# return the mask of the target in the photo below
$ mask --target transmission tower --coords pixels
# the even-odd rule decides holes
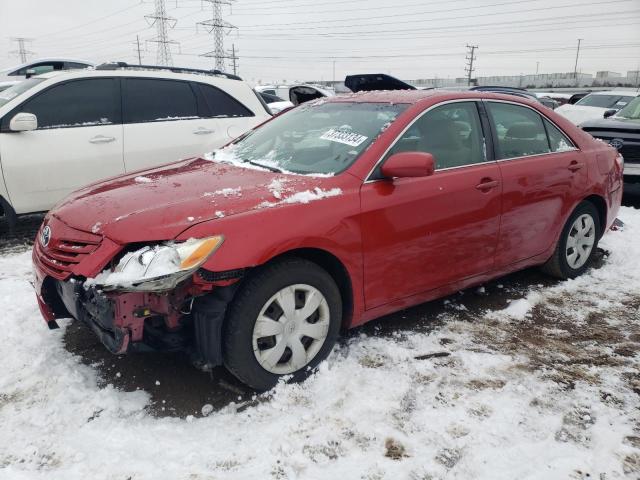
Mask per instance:
[[[145,18],[150,26],[156,25],[156,37],[147,41],[157,43],[157,62],[159,65],[172,66],[173,64],[171,50],[171,44],[178,44],[178,42],[169,39],[168,32],[169,28],[174,28],[177,22],[175,18],[167,16],[165,2],[165,0],[154,0],[155,6],[155,11],[153,15],[146,15]]]
[[[231,58],[224,50],[224,38],[225,31],[229,31],[238,28],[222,18],[222,5],[230,5],[236,0],[203,0],[211,4],[213,14],[211,19],[201,22],[197,22],[197,25],[201,25],[208,29],[209,33],[213,33],[214,39],[214,50],[204,54],[201,56],[215,58],[215,69],[222,71],[226,70],[224,59]]]
[[[30,51],[26,49],[26,44],[33,40],[28,38],[22,37],[12,37],[11,40],[17,43],[17,49],[8,53],[12,54],[16,54],[20,59],[22,63],[26,63],[28,55],[32,55],[34,52]]]
[[[470,87],[472,79],[472,75],[475,69],[474,69],[473,65],[476,58],[475,52],[478,47],[477,45],[466,45],[467,50],[468,48],[468,53],[466,57],[467,63],[466,68],[465,66],[465,71],[467,74],[468,87],[469,85]]]

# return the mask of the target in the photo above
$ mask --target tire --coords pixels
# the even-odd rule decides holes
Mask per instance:
[[[549,275],[562,279],[574,278],[582,274],[588,268],[597,248],[601,230],[599,214],[594,205],[588,201],[583,201],[575,209],[567,221],[562,231],[556,248],[550,259],[542,266],[542,270]],[[584,228],[589,227],[590,232],[584,234],[584,241],[578,240],[576,249],[572,245],[581,233],[575,228],[580,226]],[[578,245],[586,245],[590,243],[590,251],[586,251]]]
[[[231,303],[223,327],[223,359],[225,367],[242,382],[257,390],[263,391],[272,388],[282,376],[290,376],[291,381],[301,381],[329,355],[336,342],[342,321],[342,303],[339,289],[330,275],[315,263],[299,258],[287,258],[262,267],[243,282]],[[305,336],[304,332],[314,336]]]

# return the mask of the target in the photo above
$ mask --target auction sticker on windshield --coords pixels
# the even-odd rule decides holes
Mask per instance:
[[[357,133],[349,132],[332,128],[323,134],[320,139],[332,141],[356,147],[363,143],[368,137]]]

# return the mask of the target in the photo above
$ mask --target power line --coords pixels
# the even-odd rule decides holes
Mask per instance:
[[[29,56],[35,53],[26,49],[26,43],[32,42],[32,39],[23,37],[12,37],[11,40],[17,42],[17,49],[8,53],[12,54],[16,54],[20,59],[22,63],[26,63],[28,54]]]
[[[465,68],[465,72],[467,73],[467,85],[470,86],[472,79],[472,74],[475,70],[473,66],[475,59],[476,59],[475,52],[478,47],[477,45],[468,45],[467,43],[466,47],[468,50],[468,55],[466,56],[467,64]]]
[[[508,15],[575,7],[582,7],[598,5],[625,3],[636,0],[608,0],[606,1],[584,2],[571,4],[541,7],[507,11],[471,14],[454,17],[448,16],[440,18],[430,18],[429,21],[440,20],[447,20],[445,21],[491,16]],[[333,20],[329,25],[327,21],[321,26],[307,26],[307,22],[296,22],[297,27],[291,27],[286,30],[316,30],[336,28],[341,29],[348,29],[350,32],[338,32],[342,34],[358,35],[363,32],[352,30],[358,27],[370,27],[416,23],[424,23],[424,19],[415,19],[389,22],[389,21],[371,23],[338,25],[334,27],[333,23],[337,21],[349,21],[354,19]],[[404,16],[409,15],[413,17],[421,14],[448,13],[451,9],[442,10],[418,12],[411,14],[400,14],[360,18],[357,20],[387,19],[391,17]],[[273,28],[264,28],[264,25],[251,25],[241,26],[244,30],[256,29],[262,32],[276,30],[280,30],[285,24],[277,25],[273,23]],[[390,30],[378,30],[381,34]],[[424,32],[424,27],[420,27],[419,30]],[[308,35],[316,35],[318,34],[312,33]]]
[[[214,50],[203,54],[204,57],[213,57],[215,60],[215,69],[222,71],[225,70],[224,60],[231,57],[224,52],[224,38],[225,30],[228,31],[238,28],[222,18],[222,5],[230,5],[236,0],[202,0],[209,2],[212,7],[212,18],[208,20],[196,23],[196,26],[201,25],[208,29],[209,33],[213,33],[214,41]]]
[[[179,43],[169,39],[168,33],[168,29],[175,27],[177,20],[172,17],[168,17],[166,11],[165,0],[154,0],[155,4],[155,11],[153,15],[145,15],[145,20],[150,21],[149,26],[156,25],[157,36],[147,41],[157,43],[157,61],[158,65],[172,66],[173,64],[170,45]]]

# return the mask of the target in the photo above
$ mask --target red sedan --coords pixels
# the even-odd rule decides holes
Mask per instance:
[[[46,215],[33,251],[37,296],[44,318],[53,329],[57,318],[72,317],[88,324],[112,353],[140,350],[191,350],[204,365],[224,365],[242,381],[257,389],[269,389],[285,374],[299,380],[329,355],[341,330],[535,264],[561,279],[584,273],[600,239],[616,217],[622,194],[622,160],[613,148],[594,139],[542,105],[504,94],[431,91],[371,92],[309,103],[276,117],[213,154],[101,182],[76,192]]]

